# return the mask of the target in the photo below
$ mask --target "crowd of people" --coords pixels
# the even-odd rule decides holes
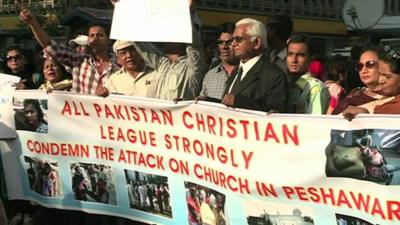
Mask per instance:
[[[189,225],[224,225],[228,224],[227,219],[225,213],[225,196],[218,192],[203,186],[188,182],[185,182],[186,194],[186,199],[188,210],[188,219]]]
[[[80,163],[71,165],[72,189],[75,194],[75,199],[82,201],[88,201],[116,205],[116,194],[114,176],[113,172],[109,166],[94,164],[90,164]]]
[[[358,62],[338,56],[329,58],[317,54],[316,47],[311,38],[304,34],[293,34],[293,20],[286,14],[271,15],[265,24],[252,18],[241,19],[236,24],[224,22],[217,28],[216,52],[213,58],[204,51],[201,32],[201,23],[195,9],[195,1],[190,1],[193,38],[192,44],[176,43],[164,43],[162,51],[151,43],[119,40],[115,41],[110,52],[108,29],[104,25],[91,24],[86,35],[79,35],[66,45],[52,41],[34,15],[26,8],[21,10],[20,17],[31,29],[38,43],[44,50],[43,70],[35,70],[31,67],[40,61],[28,56],[21,48],[10,48],[4,57],[4,72],[21,76],[21,82],[16,85],[17,89],[67,90],[76,93],[91,94],[106,97],[112,94],[119,94],[171,100],[194,100],[218,102],[230,107],[282,113],[331,114],[343,114],[348,120],[360,113],[398,113],[398,96],[400,89],[400,56],[394,49],[368,45],[359,50]]]
[[[63,195],[62,186],[60,182],[59,175],[58,164],[45,161],[38,158],[25,156],[25,160],[27,165],[27,172],[29,181],[30,189],[44,196],[51,197],[62,197]]]
[[[133,208],[152,213],[155,213],[170,217],[172,217],[172,209],[170,203],[170,197],[168,185],[167,183],[158,184],[150,182],[143,180],[138,181],[130,180],[127,185],[130,205],[132,209]]]
[[[162,51],[151,43],[117,40],[111,46],[107,27],[99,24],[90,24],[86,34],[80,34],[66,44],[52,40],[29,9],[21,8],[20,18],[30,28],[42,50],[34,54],[30,54],[20,47],[12,46],[7,49],[3,58],[3,72],[21,77],[20,83],[16,84],[16,89],[39,89],[49,92],[56,90],[106,97],[112,94],[119,94],[177,101],[182,100],[211,101],[220,103],[230,107],[257,110],[272,113],[339,114],[350,120],[361,113],[386,114],[400,114],[400,54],[393,48],[365,45],[353,60],[340,57],[327,58],[316,54],[317,47],[306,34],[293,34],[293,22],[290,16],[284,14],[270,15],[266,23],[250,18],[244,18],[234,23],[222,21],[216,32],[218,38],[212,42],[218,47],[214,57],[206,57],[202,40],[201,22],[196,12],[196,1],[189,0],[192,25],[193,39],[192,44],[176,43],[164,43]],[[34,102],[27,102],[24,111],[26,122],[33,121],[31,114],[36,111],[36,117],[41,118],[39,109]],[[78,165],[74,170],[76,199],[85,200],[86,194],[80,194],[78,179],[82,179]],[[47,122],[39,120],[28,129],[40,132],[47,132]],[[90,186],[98,188],[92,193],[99,193],[107,181],[99,179]],[[102,197],[91,196],[98,201],[110,202]],[[87,180],[83,192],[88,189],[87,185],[91,183]]]

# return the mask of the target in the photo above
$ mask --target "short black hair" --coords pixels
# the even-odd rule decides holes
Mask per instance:
[[[103,28],[103,29],[105,32],[108,38],[110,34],[110,26],[108,25],[103,24],[99,23],[89,23],[87,27],[87,35],[89,32],[90,28],[95,27],[99,27]]]
[[[372,45],[364,45],[366,46],[361,46],[361,49],[359,53],[359,57],[357,59],[358,61],[362,54],[364,54],[366,52],[372,52],[374,53],[379,57],[383,50],[384,49],[380,46]]]
[[[339,81],[341,77],[340,75],[343,74],[347,73],[347,67],[345,59],[333,59],[326,64],[326,76],[327,80]],[[341,85],[343,85],[342,83]]]
[[[307,36],[304,34],[295,34],[289,37],[287,44],[289,47],[289,44],[294,43],[303,43],[308,46],[307,51],[311,57],[312,56],[313,56],[315,52],[314,45],[312,42],[312,39]]]
[[[364,47],[361,45],[355,45],[357,46],[353,46],[351,49],[350,54],[350,59],[354,61],[358,61],[361,55],[361,51],[362,51]]]
[[[293,28],[293,22],[290,16],[287,14],[281,13],[283,14],[274,15],[270,16],[267,21],[267,26],[270,30],[274,30],[279,37],[284,40],[287,40],[290,36],[292,32]]]
[[[398,50],[394,49],[389,46],[385,46],[384,45],[383,50],[379,56],[379,59],[385,63],[387,63],[389,66],[391,72],[396,74],[400,75],[400,53]]]
[[[217,27],[217,34],[218,38],[222,33],[228,33],[233,34],[235,28],[235,24],[230,22],[226,22],[221,24]]]

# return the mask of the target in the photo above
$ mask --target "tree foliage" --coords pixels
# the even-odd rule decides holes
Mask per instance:
[[[57,4],[54,4],[54,7],[47,5],[46,7],[42,4],[38,2],[32,2],[29,8],[31,12],[35,15],[39,22],[42,26],[48,33],[51,36],[57,36],[62,35],[64,34],[64,30],[60,25],[60,21],[63,16],[65,16],[66,11],[66,7],[64,3],[64,1],[57,1]],[[20,29],[29,30],[31,30],[22,21],[20,25],[19,24]]]

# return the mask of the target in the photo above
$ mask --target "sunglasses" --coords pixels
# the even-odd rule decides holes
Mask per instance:
[[[13,56],[6,56],[6,60],[9,61],[13,61],[11,60],[18,61],[22,59],[22,55],[17,55]]]
[[[378,62],[377,61],[369,60],[370,61],[366,61],[364,65],[364,63],[360,63],[358,64],[356,69],[358,70],[356,71],[361,71],[364,67],[364,66],[368,69],[370,69],[377,68],[378,64]]]
[[[241,36],[232,36],[232,40],[236,42],[237,43],[241,43],[248,38]],[[255,41],[257,38],[258,37],[250,37],[250,41]]]
[[[231,45],[233,41],[233,39],[224,40],[218,39],[216,43],[219,45]]]

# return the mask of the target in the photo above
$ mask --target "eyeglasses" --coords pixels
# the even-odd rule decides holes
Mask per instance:
[[[128,46],[128,47],[118,50],[117,53],[118,56],[123,57],[128,55],[128,53],[132,56],[136,55],[137,54],[139,53],[136,50],[134,46]]]
[[[232,40],[236,42],[237,43],[241,43],[248,38],[241,36],[232,36]],[[250,41],[253,41],[257,39],[257,37],[252,37],[251,36]]]
[[[218,39],[217,42],[218,45],[231,45],[233,41],[233,39],[224,40]]]
[[[18,61],[20,60],[24,57],[21,55],[16,55],[14,56],[6,56],[6,61],[13,61],[11,60]]]
[[[377,61],[369,60],[370,61],[366,61],[364,65],[364,63],[360,63],[358,64],[356,69],[358,70],[356,71],[361,71],[364,67],[364,66],[368,69],[370,69],[377,68],[378,64],[378,62]]]

